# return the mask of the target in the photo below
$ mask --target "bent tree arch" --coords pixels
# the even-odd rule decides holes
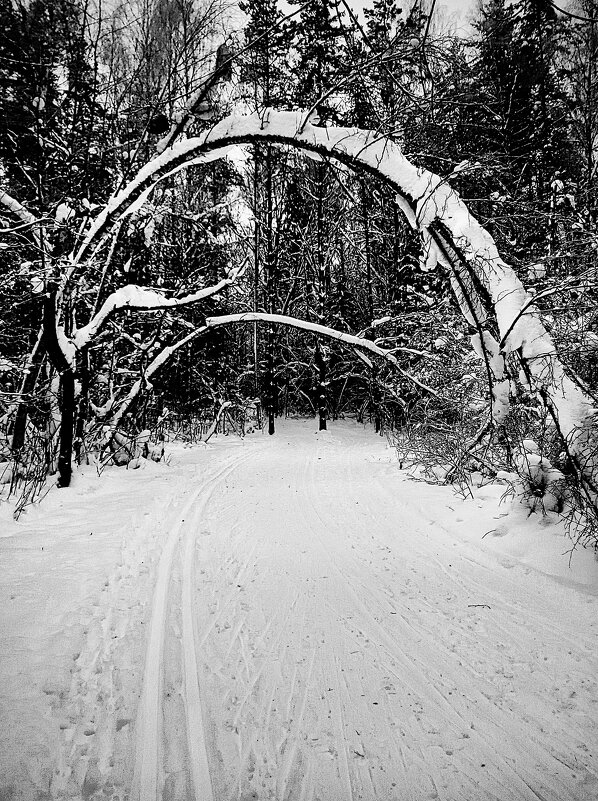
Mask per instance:
[[[370,340],[333,329],[326,326],[283,315],[259,312],[243,312],[226,315],[207,317],[204,324],[173,344],[167,347],[158,354],[147,367],[144,373],[143,380],[139,379],[135,382],[121,403],[110,424],[106,429],[103,440],[103,446],[108,445],[116,430],[143,388],[144,382],[148,382],[176,352],[211,329],[234,324],[244,324],[261,322],[285,326],[333,340],[360,352],[366,351],[389,362],[403,377],[417,385],[422,391],[435,395],[435,391],[404,370],[394,354],[398,349],[424,356],[424,353],[408,348],[395,348],[391,351],[385,350]]]
[[[279,112],[267,109],[263,114],[228,117],[200,136],[178,142],[148,163],[126,187],[112,198],[88,231],[78,251],[73,254],[57,293],[57,303],[79,269],[95,254],[105,238],[123,217],[141,207],[159,181],[189,166],[220,158],[233,146],[263,143],[299,148],[316,158],[332,158],[348,167],[380,177],[396,191],[397,203],[412,227],[421,233],[429,267],[438,263],[448,271],[455,296],[465,318],[477,331],[472,343],[484,359],[491,388],[493,421],[500,422],[507,410],[510,384],[505,371],[506,358],[518,361],[520,380],[541,397],[578,474],[584,477],[592,491],[596,491],[596,459],[590,452],[595,436],[596,412],[593,403],[574,375],[568,374],[558,357],[553,340],[545,328],[531,298],[512,269],[501,258],[490,234],[481,226],[446,180],[409,162],[396,143],[369,130],[314,127],[303,112]],[[68,340],[61,331],[58,339],[65,357],[74,367],[78,337]]]

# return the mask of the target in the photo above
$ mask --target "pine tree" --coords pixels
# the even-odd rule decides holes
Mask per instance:
[[[396,118],[400,94],[396,85],[404,74],[407,63],[405,59],[405,37],[408,31],[400,16],[402,10],[394,0],[375,0],[370,9],[364,9],[364,14],[367,22],[366,29],[368,40],[368,56],[378,56],[373,62],[369,74],[369,82],[378,107],[375,112],[377,119],[366,127],[382,127],[391,134],[394,130],[397,122]]]
[[[566,143],[566,132],[562,123],[563,94],[555,78],[555,55],[557,48],[557,25],[555,9],[548,0],[492,0],[482,7],[482,19],[479,25],[481,36],[480,47],[482,72],[496,93],[491,108],[501,121],[501,127],[493,125],[489,133],[496,137],[497,151],[509,157],[520,181],[539,199],[547,199],[550,176],[559,165]]]
[[[19,82],[18,46],[19,36],[19,21],[14,9],[12,0],[0,0],[0,160],[5,170],[12,148],[9,139],[9,132],[14,124],[13,120],[17,110],[13,98]]]
[[[343,46],[344,34],[329,0],[311,0],[303,8],[298,20],[294,25],[294,46],[297,52],[296,81],[294,89],[294,101],[299,107],[315,111],[317,121],[321,124],[342,122],[344,115],[342,99],[346,93],[343,83],[343,77],[347,69]],[[305,191],[309,191],[315,202],[312,226],[314,245],[312,263],[313,279],[309,281],[313,293],[314,313],[318,322],[324,323],[327,315],[327,296],[330,283],[330,250],[331,246],[327,210],[328,183],[327,178],[329,169],[322,161],[308,167]],[[327,409],[327,381],[328,375],[327,352],[317,340],[314,349],[315,392],[320,429],[326,429]]]
[[[282,16],[276,0],[245,0],[238,5],[248,18],[244,31],[244,37],[247,49],[241,58],[241,81],[249,87],[248,98],[253,109],[262,109],[269,106],[279,109],[287,107],[289,103],[289,89],[291,82],[288,65],[290,29],[282,20]]]
[[[343,118],[343,109],[338,101],[341,95],[340,82],[348,68],[344,56],[342,44],[344,37],[343,31],[335,18],[334,5],[328,0],[309,0],[302,10],[298,20],[292,27],[294,35],[294,47],[297,53],[296,78],[294,89],[294,101],[297,107],[308,109],[314,108],[321,122],[341,122]]]
[[[575,146],[571,151],[570,174],[578,188],[577,205],[589,230],[595,230],[598,219],[598,154],[594,143],[598,140],[598,7],[596,0],[579,0],[571,7],[576,16],[567,19],[563,36],[564,40],[559,62],[558,78],[564,85],[567,98],[567,117],[570,127],[570,134]],[[580,175],[575,174],[576,165]]]

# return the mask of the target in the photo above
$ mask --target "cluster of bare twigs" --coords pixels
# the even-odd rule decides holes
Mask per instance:
[[[76,443],[78,465],[94,465],[100,475],[109,465],[137,469],[145,458],[161,462],[165,457],[165,442],[195,443],[208,440],[216,434],[243,436],[261,428],[260,402],[250,400],[245,402],[224,401],[200,413],[182,414],[152,407],[144,407],[142,414],[125,416],[120,427],[108,437],[100,420],[95,420],[85,427]],[[38,404],[37,414],[28,420],[27,433],[23,447],[17,451],[8,446],[11,439],[7,432],[13,430],[15,409],[0,420],[0,436],[5,444],[0,447],[0,500],[10,500],[15,518],[19,517],[28,506],[42,499],[55,483],[57,452],[57,437],[52,422],[52,404]]]
[[[16,451],[3,447],[0,453],[0,501],[10,499],[13,503],[13,514],[16,520],[28,505],[42,499],[49,488],[48,479],[55,469],[56,447],[56,438],[52,436],[50,428],[43,429],[30,424],[24,448]]]
[[[489,409],[480,410],[479,395],[475,393],[466,398],[451,393],[449,386],[442,405],[430,405],[414,410],[414,414],[400,430],[386,433],[390,443],[395,448],[401,468],[409,469],[413,477],[430,483],[451,484],[460,495],[472,498],[474,486],[499,480],[505,487],[504,498],[544,517],[551,515],[560,519],[571,542],[571,552],[579,547],[598,550],[598,493],[576,465],[546,410],[523,391],[514,399],[509,414],[499,427],[484,426],[484,419],[488,419]],[[596,458],[596,443],[588,442],[585,457],[588,461]],[[475,437],[475,426],[480,426],[484,436]]]

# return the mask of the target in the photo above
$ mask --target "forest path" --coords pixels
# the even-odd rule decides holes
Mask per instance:
[[[314,435],[312,422],[286,424],[275,438],[248,441],[211,470],[168,535],[158,569],[150,643],[146,667],[146,684],[137,725],[134,798],[303,801],[404,800],[576,801],[598,797],[598,698],[596,694],[595,599],[491,554],[459,533],[459,520],[446,520],[447,509],[427,506],[419,499],[418,484],[397,479],[396,465],[372,456],[372,441],[356,428],[337,426],[333,433]]]
[[[585,570],[568,571],[562,532],[533,517],[503,537],[482,537],[487,530],[515,525],[495,506],[500,487],[481,490],[465,501],[448,489],[410,480],[383,439],[347,420],[331,424],[331,432],[316,433],[314,421],[278,422],[276,436],[220,437],[203,447],[173,446],[170,465],[147,462],[141,470],[81,471],[72,490],[55,492],[16,523],[5,518],[0,538],[0,800],[101,801],[529,801],[581,801],[598,799],[597,568],[589,553],[575,554],[574,563]],[[547,550],[530,561],[524,539]]]

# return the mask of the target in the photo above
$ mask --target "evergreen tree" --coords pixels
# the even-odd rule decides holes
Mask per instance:
[[[291,81],[288,64],[290,46],[288,25],[282,22],[282,16],[276,0],[245,0],[240,3],[240,8],[248,17],[243,36],[248,50],[241,58],[241,81],[248,86],[252,109],[261,109],[270,106],[280,109],[288,106]]]
[[[333,122],[338,124],[343,118],[343,111],[340,99],[344,92],[340,89],[341,81],[348,69],[342,44],[344,34],[335,15],[334,4],[327,0],[309,0],[302,10],[297,21],[293,24],[294,46],[297,55],[296,74],[293,99],[296,106],[307,109],[314,107],[321,122]]]
[[[547,200],[551,174],[561,165],[567,142],[562,112],[564,96],[555,77],[555,56],[558,44],[556,15],[553,5],[547,0],[491,0],[482,7],[482,18],[478,26],[481,34],[480,49],[480,64],[484,78],[488,82],[495,95],[490,107],[502,124],[489,127],[489,135],[495,138],[496,152],[508,156],[513,166],[513,179],[521,181],[534,196]]]
[[[8,160],[12,152],[12,146],[9,139],[11,129],[14,125],[13,119],[16,115],[17,110],[14,98],[19,86],[19,70],[23,68],[19,63],[18,43],[19,39],[19,21],[11,0],[0,0],[0,159],[4,172]]]
[[[394,0],[374,0],[371,8],[363,10],[367,22],[366,29],[368,41],[368,56],[376,56],[369,71],[369,94],[373,104],[377,102],[377,109],[373,109],[374,117],[366,127],[381,127],[392,135],[397,122],[397,113],[400,95],[397,85],[409,64],[406,59],[405,36],[409,33],[400,16],[402,10]]]
[[[571,138],[576,146],[570,149],[570,161],[569,178],[577,179],[573,185],[577,187],[577,206],[590,230],[595,230],[598,217],[597,181],[598,173],[598,155],[595,144],[598,139],[598,6],[595,0],[579,0],[571,7],[576,16],[567,18],[563,36],[564,40],[558,66],[558,78],[564,85],[567,98],[566,118],[569,122]]]

